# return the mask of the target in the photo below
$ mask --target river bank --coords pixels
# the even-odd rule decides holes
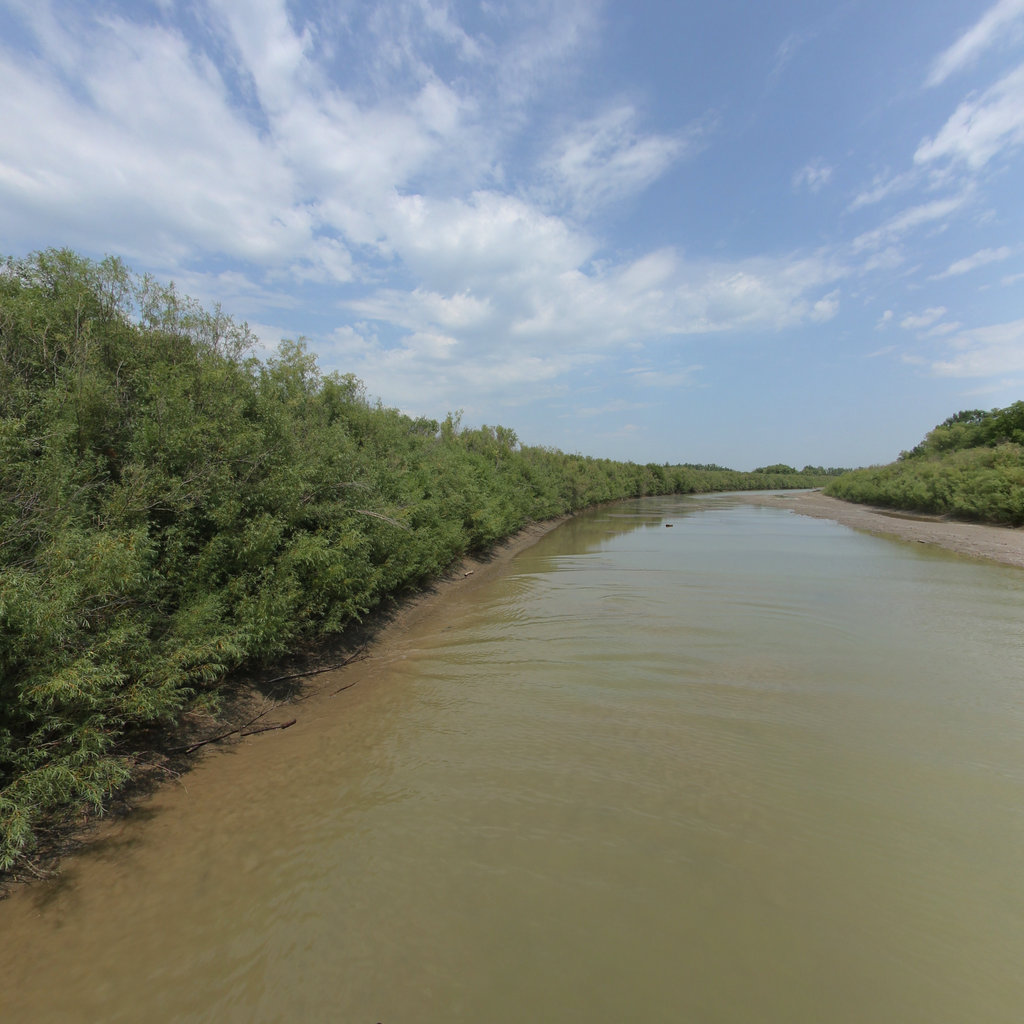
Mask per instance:
[[[67,856],[107,835],[120,819],[134,812],[149,796],[177,780],[179,784],[200,764],[216,770],[217,759],[205,756],[210,752],[275,742],[267,732],[288,728],[301,735],[303,722],[339,715],[336,696],[369,680],[413,626],[432,615],[439,616],[438,629],[444,629],[442,606],[455,595],[468,595],[504,571],[507,562],[571,517],[565,516],[529,525],[482,556],[464,558],[422,591],[381,607],[359,628],[297,653],[257,676],[239,678],[233,698],[219,718],[192,718],[175,741],[177,750],[147,753],[151,766],[138,785],[114,802],[107,818],[69,822],[52,838],[44,855],[0,883],[0,899],[4,883],[28,881],[58,875]],[[859,530],[919,543],[932,544],[968,556],[1024,569],[1024,530],[950,521],[934,516],[919,516],[853,504],[813,491],[783,494],[743,494],[736,497],[751,504],[790,510],[800,515],[828,519]]]
[[[85,815],[55,824],[44,833],[41,848],[31,860],[0,879],[0,901],[25,886],[56,880],[76,853],[104,844],[119,831],[125,818],[136,813],[148,800],[177,785],[182,787],[196,768],[216,771],[219,759],[208,755],[284,738],[284,728],[300,735],[304,721],[322,720],[341,713],[336,697],[371,679],[380,663],[387,660],[401,640],[414,626],[433,615],[439,616],[438,629],[444,629],[441,607],[457,595],[464,597],[502,573],[511,559],[572,517],[567,515],[531,523],[481,555],[467,555],[420,591],[385,603],[355,628],[311,646],[267,667],[262,673],[239,676],[219,717],[188,716],[174,737],[162,736],[155,749],[142,754],[144,764],[131,785],[112,800],[104,817]]]
[[[801,515],[832,520],[851,528],[912,542],[935,545],[960,554],[1024,569],[1024,529],[960,522],[940,517],[856,504],[827,496],[818,491],[787,494],[743,494],[740,499],[751,504],[791,510]]]
[[[319,1020],[513,1024],[524,1019],[607,1021],[676,1019],[857,1024],[866,1019],[1019,1024],[1021,924],[1011,899],[1019,869],[1024,769],[1015,691],[1022,601],[1020,578],[998,566],[903,544],[725,496],[635,500],[581,514],[507,561],[468,565],[345,669],[309,680],[309,698],[275,710],[295,727],[222,745],[176,784],[165,785],[63,866],[59,879],[23,889],[0,907],[0,1017],[4,1021]]]

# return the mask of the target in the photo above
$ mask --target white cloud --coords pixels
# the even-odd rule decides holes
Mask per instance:
[[[901,174],[891,175],[887,173],[876,175],[873,179],[870,186],[858,193],[848,207],[848,211],[852,212],[864,206],[872,205],[892,195],[908,190],[916,184],[920,175],[914,172],[906,172]]]
[[[931,367],[936,375],[948,377],[980,377],[1005,375],[1024,371],[1024,319],[961,332],[948,343],[955,353],[951,358],[934,362]]]
[[[231,104],[223,81],[207,60],[194,54],[184,39],[169,29],[110,19],[99,26],[59,25],[45,46],[60,49],[71,84],[65,84],[41,65],[0,50],[0,93],[4,94],[5,126],[0,141],[0,229],[7,238],[59,234],[60,243],[112,250],[153,263],[181,264],[198,252],[216,252],[266,265],[290,258],[303,263],[315,255],[316,212],[272,138],[262,136]],[[352,276],[346,248],[336,242],[328,252],[334,277]]]
[[[297,84],[304,79],[308,84],[314,76],[308,57],[312,39],[308,30],[298,33],[293,27],[287,9],[281,0],[211,0],[210,6],[219,16],[227,30],[228,39],[238,52],[243,67],[254,83],[263,109],[274,115],[286,109],[295,95]]]
[[[25,52],[0,51],[0,93],[4,94],[5,126],[0,143],[0,231],[7,240],[44,234],[48,223],[61,243],[116,251],[148,263],[183,264],[211,251],[290,270],[298,280],[348,281],[366,272],[352,254],[353,247],[367,247],[369,256],[392,256],[389,232],[397,193],[415,194],[433,181],[471,189],[494,174],[493,141],[482,127],[476,89],[466,87],[462,95],[427,72],[408,88],[392,87],[380,97],[360,98],[331,83],[315,60],[311,30],[293,24],[282,2],[241,3],[237,0],[211,0],[212,20],[233,60],[219,66],[175,29],[62,9],[60,18],[47,0],[29,7],[40,48],[63,69],[60,77]],[[556,19],[564,32],[560,42],[550,38],[531,64],[540,76],[546,60],[565,59],[573,44],[572,24],[587,22],[589,14],[565,6]],[[466,59],[474,59],[474,46],[462,40],[444,10],[418,4],[394,6],[429,22],[431,31],[455,44]],[[515,64],[518,41],[497,59]]]
[[[1014,394],[1019,394],[1024,383],[1024,379],[1018,378],[1001,378],[984,385],[968,389],[962,392],[965,396],[977,397],[984,396]]]
[[[881,270],[893,270],[903,265],[906,261],[906,255],[902,248],[896,245],[892,245],[874,253],[865,260],[861,266],[861,270],[866,273]]]
[[[971,170],[978,170],[999,153],[1024,144],[1024,63],[984,92],[979,98],[964,100],[934,138],[922,141],[914,155],[914,162],[921,165],[942,159],[963,161]]]
[[[590,4],[559,4],[550,17],[532,12],[505,48],[461,30],[448,7],[398,2],[388,9],[399,25],[392,37],[368,35],[379,50],[362,55],[375,70],[374,89],[348,90],[327,75],[324,34],[296,21],[282,0],[215,0],[200,9],[212,35],[198,44],[176,28],[74,11],[42,1],[31,7],[35,37],[50,63],[0,46],[0,92],[4,97],[5,129],[0,138],[0,234],[6,239],[49,236],[59,243],[118,252],[178,280],[190,293],[301,318],[287,285],[348,285],[332,297],[357,323],[340,326],[323,353],[398,402],[461,406],[469,392],[520,400],[559,391],[564,374],[594,365],[638,341],[733,331],[769,331],[831,319],[838,311],[838,284],[847,271],[826,253],[733,260],[688,260],[670,246],[624,258],[530,197],[555,195],[577,214],[635,193],[702,145],[710,124],[702,120],[677,133],[642,132],[634,108],[624,103],[569,129],[547,155],[544,181],[505,185],[495,155],[512,108],[564,66],[593,24]],[[488,77],[440,79],[422,57],[421,23],[468,68],[496,61],[499,80],[524,80],[511,100]],[[206,256],[241,262],[232,273],[196,270]],[[259,330],[268,344],[299,332],[261,322]],[[517,18],[511,7],[487,17]]]
[[[944,316],[947,311],[946,307],[940,306],[926,309],[922,313],[909,315],[903,318],[900,322],[900,326],[907,330],[922,330],[929,327],[934,324]]]
[[[539,249],[530,230],[548,231],[547,221],[535,213],[516,222],[507,197],[479,196],[474,205],[430,210],[423,199],[418,202],[423,218],[435,228],[415,235],[417,265],[440,267],[432,280],[472,281],[472,291],[384,289],[347,305],[356,316],[408,332],[388,343],[361,344],[349,349],[346,367],[361,376],[373,391],[384,390],[403,406],[459,404],[471,385],[479,401],[524,400],[551,392],[563,375],[597,365],[637,342],[742,330],[769,331],[799,324],[820,323],[837,315],[839,296],[835,285],[846,271],[825,256],[710,264],[690,263],[668,248],[620,265],[591,265],[581,239],[566,236],[562,245]],[[491,232],[496,211],[507,210],[513,227],[496,246],[502,261],[473,276],[474,244],[456,245],[451,240]],[[437,353],[412,345],[410,338],[440,333],[458,340],[458,360],[442,360]],[[634,377],[639,384],[688,384],[694,368]]]
[[[895,216],[879,227],[863,233],[855,238],[852,244],[852,250],[856,253],[872,249],[877,249],[897,241],[909,232],[923,225],[942,220],[960,208],[966,201],[967,193],[957,196],[935,200],[912,207]]]
[[[48,0],[39,0],[36,30],[50,66],[0,45],[0,90],[6,129],[0,136],[0,238],[30,237],[43,221],[56,242],[122,253],[174,279],[199,298],[255,310],[260,320],[303,318],[288,287],[301,284],[337,315],[338,328],[322,350],[324,362],[358,373],[373,391],[410,409],[454,408],[468,402],[522,402],[565,392],[565,376],[608,363],[642,341],[678,347],[685,336],[774,331],[832,321],[840,312],[839,284],[851,274],[835,250],[714,259],[692,256],[670,245],[625,253],[579,226],[591,212],[634,195],[702,147],[715,126],[705,119],[678,130],[646,130],[634,106],[621,101],[594,119],[572,120],[574,111],[559,111],[564,131],[538,160],[517,160],[529,100],[550,86],[588,41],[596,4],[539,4],[502,43],[459,26],[453,5],[395,0],[377,22],[354,25],[369,74],[354,84],[330,63],[360,5],[339,13],[339,26],[306,26],[283,0],[211,0],[194,7],[212,28],[209,39],[193,40],[167,22],[153,26],[113,16],[46,19]],[[904,259],[898,244],[913,228],[941,222],[965,201],[966,194],[912,207],[855,241],[862,268],[895,266]],[[643,386],[688,386],[699,366],[635,366],[628,379]],[[833,179],[833,168],[817,158],[795,173],[792,186],[816,192]],[[877,182],[854,205],[868,205],[927,176],[920,171]],[[515,6],[490,6],[480,17],[509,25],[521,16]],[[262,322],[255,328],[268,344],[298,332]],[[454,71],[441,76],[431,62],[434,46],[444,46]],[[218,267],[233,260],[244,269],[225,276]],[[780,69],[800,39],[779,52]],[[199,273],[209,255],[217,268]]]
[[[957,321],[948,321],[950,322],[940,323],[923,332],[919,337],[923,338],[944,337],[957,331],[963,326],[961,322]]]
[[[637,114],[631,105],[622,105],[608,111],[600,117],[578,124],[557,142],[542,163],[542,173],[554,198],[584,217],[594,210],[639,192],[659,177],[676,161],[692,155],[703,146],[708,129],[705,122],[696,122],[685,131],[676,135],[640,134],[636,129]]]
[[[600,5],[588,0],[562,0],[556,3],[487,4],[492,13],[499,13],[503,22],[508,23],[514,17],[523,19],[523,24],[507,49],[498,54],[497,65],[493,70],[494,93],[513,109],[520,109],[531,99],[551,88],[552,82],[563,78],[567,68],[576,55],[591,48],[600,20]]]
[[[769,74],[769,82],[776,83],[785,69],[794,59],[799,51],[809,42],[815,38],[816,32],[791,32],[776,49],[772,68]]]
[[[699,363],[681,368],[668,368],[660,366],[647,365],[634,367],[625,371],[630,381],[635,384],[642,387],[663,388],[691,387],[695,385],[695,375],[703,368]]]
[[[942,273],[934,275],[932,279],[941,279],[965,274],[977,268],[1007,259],[1014,253],[1007,245],[994,249],[990,248],[980,250],[968,257],[955,261]]]
[[[795,189],[805,188],[815,194],[831,180],[834,168],[825,164],[820,158],[810,162],[794,174],[792,184]]]
[[[487,326],[491,319],[491,304],[489,300],[477,298],[466,292],[445,296],[437,292],[417,288],[411,292],[389,289],[381,289],[369,297],[350,301],[347,307],[366,319],[388,323],[415,331],[427,323],[451,329],[479,329]]]
[[[814,322],[825,322],[833,318],[838,313],[839,307],[839,290],[836,289],[814,303],[809,319]]]
[[[998,0],[984,15],[933,62],[925,83],[929,88],[940,84],[952,74],[974,63],[983,52],[993,46],[1007,43],[1020,37],[1020,22],[1024,17],[1024,0]]]
[[[282,340],[286,339],[295,340],[288,331],[283,330],[279,327],[250,321],[248,325],[250,329],[259,341],[257,352],[262,355],[274,352]]]
[[[421,195],[394,196],[382,223],[391,246],[410,270],[429,288],[448,294],[463,290],[475,294],[482,287],[504,293],[515,293],[521,283],[560,275],[581,265],[594,253],[595,243],[557,217],[546,214],[519,197],[481,190],[464,199],[434,199]]]

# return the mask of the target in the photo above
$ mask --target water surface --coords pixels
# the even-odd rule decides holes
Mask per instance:
[[[1021,681],[1024,574],[724,497],[629,501],[579,516],[516,558],[502,578],[452,598],[373,664],[370,678],[286,732],[259,737],[211,761],[94,852],[71,863],[65,882],[0,905],[0,1016],[6,1020],[456,1022],[587,1021],[1015,1023],[1024,1018],[1024,747]]]

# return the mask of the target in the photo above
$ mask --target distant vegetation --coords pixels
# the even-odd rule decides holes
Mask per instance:
[[[286,342],[265,362],[252,356],[254,337],[218,309],[208,310],[147,277],[137,278],[114,258],[95,263],[62,249],[6,261],[0,274],[0,871],[31,851],[48,816],[89,805],[97,809],[132,775],[155,730],[171,730],[188,710],[216,715],[229,672],[283,655],[301,642],[344,631],[389,597],[409,592],[442,573],[464,553],[482,551],[527,524],[617,498],[677,492],[816,486],[824,479],[776,466],[751,474],[724,469],[614,462],[521,445],[513,431],[499,426],[464,429],[456,414],[443,420],[415,419],[370,401],[355,376],[323,373],[301,343]]]
[[[972,521],[1017,526],[1024,524],[1024,402],[1017,402],[1004,409],[961,411],[934,428],[919,445],[904,453],[892,464],[856,470],[828,483],[824,493],[847,500],[916,511],[941,514]]]
[[[836,477],[851,471],[847,468],[812,466],[808,465],[798,472],[806,476],[819,477]],[[756,474],[767,474],[790,475],[798,473],[794,468],[785,464],[775,464],[770,466],[756,468],[752,472]]]

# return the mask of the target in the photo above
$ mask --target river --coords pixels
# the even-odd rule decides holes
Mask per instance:
[[[564,524],[512,559],[503,575],[450,598],[367,664],[368,678],[281,733],[267,734],[216,755],[68,865],[63,878],[0,903],[0,1019],[6,1021],[335,1021],[353,1024],[561,1021],[1016,1024],[1024,1017],[1024,573],[723,497],[642,499],[594,510]]]

